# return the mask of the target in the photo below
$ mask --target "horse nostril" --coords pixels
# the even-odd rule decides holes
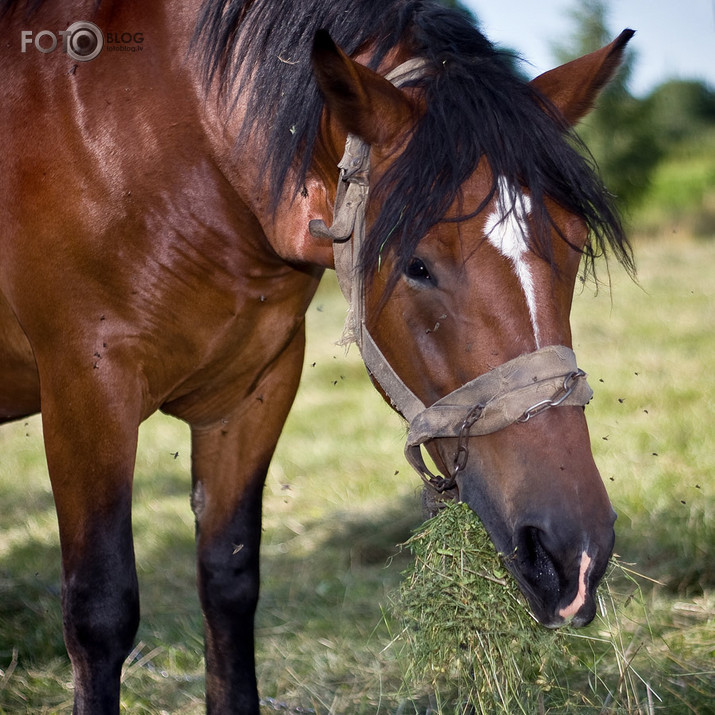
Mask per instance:
[[[554,561],[545,544],[547,534],[537,527],[531,526],[525,526],[520,529],[517,535],[516,542],[515,558],[517,567],[523,576],[534,586],[540,589],[545,588],[553,588],[553,583],[558,583],[559,579]]]

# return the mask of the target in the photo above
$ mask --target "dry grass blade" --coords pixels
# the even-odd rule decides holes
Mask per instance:
[[[0,692],[4,689],[14,672],[18,662],[18,652],[17,648],[13,648],[12,653],[12,658],[8,666],[5,670],[0,670]]]

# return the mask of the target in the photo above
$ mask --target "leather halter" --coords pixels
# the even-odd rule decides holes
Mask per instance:
[[[457,473],[466,466],[469,437],[495,432],[517,422],[524,422],[545,410],[561,405],[585,406],[594,394],[585,379],[585,373],[577,367],[575,355],[567,346],[548,346],[513,359],[468,382],[428,407],[415,395],[397,374],[374,341],[366,326],[363,282],[357,265],[365,234],[365,213],[369,190],[370,146],[357,136],[349,134],[346,141],[345,152],[338,166],[340,172],[331,228],[319,219],[309,221],[309,232],[315,237],[333,240],[336,275],[341,289],[350,306],[341,343],[357,343],[368,372],[410,425],[404,455],[427,484],[440,492],[454,487]],[[422,456],[421,445],[435,438],[458,438],[453,473],[446,478],[434,476],[426,466]],[[427,61],[416,57],[400,65],[385,77],[398,87],[422,76]]]

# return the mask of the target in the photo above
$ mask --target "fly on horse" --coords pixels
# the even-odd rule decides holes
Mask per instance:
[[[188,422],[192,437],[192,506],[196,518],[198,587],[205,621],[206,695],[210,712],[257,713],[259,703],[254,672],[253,618],[258,597],[262,491],[266,472],[301,376],[305,313],[324,269],[336,268],[351,305],[350,327],[378,388],[410,424],[407,454],[432,491],[451,491],[477,511],[541,623],[583,625],[594,617],[594,592],[612,551],[614,514],[591,454],[583,409],[591,393],[571,351],[570,304],[580,265],[608,250],[630,268],[631,253],[608,194],[570,131],[617,69],[631,30],[603,49],[526,82],[461,12],[423,0],[67,0],[2,0],[2,97],[0,123],[0,423],[42,412],[45,448],[59,524],[65,642],[74,670],[76,713],[117,712],[120,672],[138,627],[139,601],[131,528],[132,483],[139,424],[157,409]],[[123,32],[143,37],[141,52],[110,51]],[[420,450],[427,449],[442,476],[429,473]]]

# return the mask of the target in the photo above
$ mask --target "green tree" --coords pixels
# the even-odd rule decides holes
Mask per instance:
[[[715,92],[701,81],[689,80],[670,80],[657,87],[648,98],[652,121],[662,146],[667,151],[671,150],[676,144],[685,140],[692,140],[705,132],[715,128]]]
[[[632,208],[645,196],[653,170],[660,160],[663,151],[651,118],[651,104],[632,95],[627,87],[637,56],[633,50],[628,50],[621,70],[601,95],[598,106],[578,127],[577,132],[595,157],[606,185],[624,208]],[[558,62],[565,62],[593,51],[609,43],[615,36],[608,27],[608,0],[579,0],[570,13],[575,27],[573,39],[568,45],[555,46],[554,51]]]
[[[652,188],[642,216],[653,224],[655,219],[702,238],[715,238],[715,91],[702,81],[672,80],[658,86],[647,99],[660,146],[665,155],[654,176]]]

